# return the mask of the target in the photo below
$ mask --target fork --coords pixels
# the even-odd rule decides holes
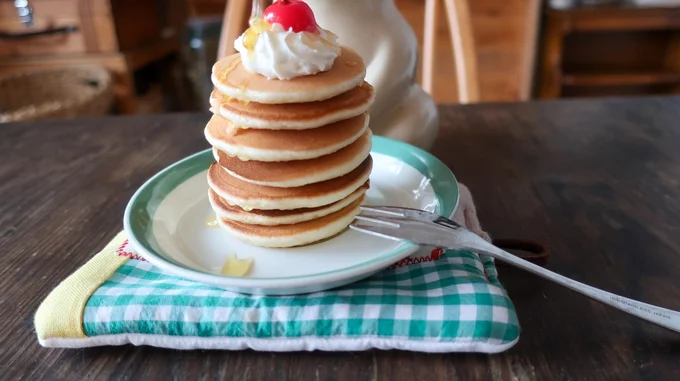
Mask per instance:
[[[445,217],[422,210],[396,207],[373,207],[361,206],[361,213],[349,227],[354,230],[376,236],[399,241],[409,241],[416,244],[454,249],[467,250],[487,255],[548,279],[600,302],[671,330],[680,332],[680,313],[675,311],[644,303],[608,292],[576,281],[522,259],[493,245],[464,227]]]

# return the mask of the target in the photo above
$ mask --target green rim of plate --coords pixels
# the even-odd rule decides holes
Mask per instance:
[[[234,278],[187,267],[167,257],[157,243],[153,234],[153,217],[161,202],[176,188],[188,179],[208,169],[214,160],[212,149],[208,148],[173,164],[159,172],[140,187],[130,200],[126,208],[124,218],[124,227],[129,239],[140,252],[141,257],[153,256],[185,271],[222,278]],[[438,202],[435,208],[436,213],[446,216],[452,215],[458,206],[459,196],[458,182],[448,167],[430,153],[409,144],[388,138],[374,135],[372,139],[372,147],[371,152],[395,158],[409,165],[429,179]],[[405,242],[389,252],[377,258],[355,265],[321,273],[290,277],[249,277],[246,279],[266,281],[302,279],[339,273],[370,265],[411,249],[417,245]]]

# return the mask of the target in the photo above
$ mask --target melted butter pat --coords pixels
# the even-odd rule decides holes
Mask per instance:
[[[262,18],[257,18],[250,21],[250,27],[244,32],[243,45],[248,51],[253,52],[255,44],[260,33],[271,29],[271,25]]]
[[[253,258],[242,259],[238,259],[235,254],[231,253],[227,255],[227,258],[221,269],[220,274],[228,276],[239,276],[237,277],[246,276],[249,272],[253,263]]]
[[[333,43],[326,39],[322,38],[320,38],[320,40],[322,44],[327,46],[330,47],[338,48],[339,47],[338,45]]]
[[[317,34],[308,32],[303,32],[301,37],[302,43],[309,47],[314,47],[314,42],[319,41],[323,45],[330,47],[337,47],[339,46],[322,37]],[[328,31],[325,32],[330,36],[333,36],[337,38],[338,37]]]
[[[206,227],[211,228],[215,228],[219,227],[216,216],[214,216],[208,218],[205,223]]]

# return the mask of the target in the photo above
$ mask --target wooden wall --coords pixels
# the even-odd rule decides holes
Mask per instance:
[[[468,0],[470,5],[477,50],[482,101],[511,101],[528,99],[533,75],[534,52],[540,0]],[[453,63],[453,57],[447,24],[442,11],[437,26],[437,56],[436,71],[439,77],[433,90],[434,99],[439,103],[456,102],[457,98],[455,90],[455,73]],[[413,28],[420,41],[422,41],[424,25],[424,0],[394,0],[397,6]],[[224,0],[192,0],[197,14],[211,14],[224,9]]]
[[[473,30],[478,57],[479,76],[482,101],[508,101],[525,100],[529,98],[532,83],[540,0],[468,0],[472,16]],[[437,27],[437,53],[436,72],[440,78],[436,83],[433,92],[435,100],[440,103],[456,101],[454,61],[448,29],[444,14],[440,12]],[[413,28],[418,37],[422,42],[424,13],[423,0],[395,0],[395,2]]]

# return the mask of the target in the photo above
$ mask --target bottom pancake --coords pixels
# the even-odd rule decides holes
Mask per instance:
[[[218,224],[239,239],[245,242],[258,246],[284,248],[304,245],[323,240],[336,235],[346,229],[360,212],[360,206],[366,196],[363,196],[336,212],[317,219],[294,224],[270,226],[246,224],[222,218],[217,219]]]
[[[343,199],[334,203],[314,208],[304,208],[288,210],[256,210],[246,211],[239,207],[229,204],[210,188],[209,191],[209,201],[218,218],[224,218],[230,220],[247,224],[264,225],[270,226],[277,225],[294,224],[319,218],[332,213],[336,212],[349,205],[364,195],[365,191],[369,188],[369,180],[366,183],[351,194]]]

